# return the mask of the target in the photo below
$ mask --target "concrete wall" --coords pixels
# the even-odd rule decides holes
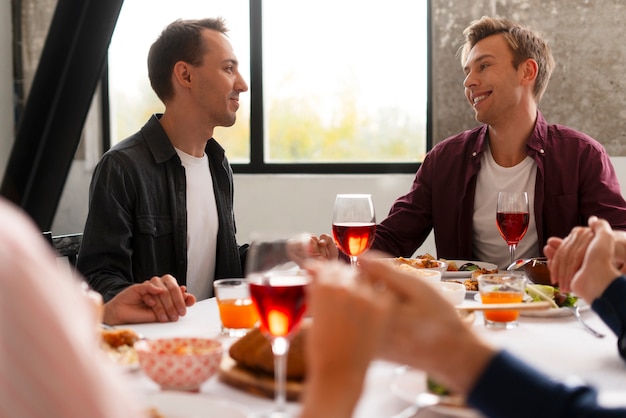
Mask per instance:
[[[0,58],[0,95],[0,173],[4,173],[14,138],[13,85],[12,61],[11,4],[10,0],[0,0]]]
[[[462,84],[464,78],[459,59],[456,54],[462,40],[462,31],[471,21],[484,15],[509,18],[523,23],[543,33],[549,41],[557,66],[539,108],[549,122],[563,124],[586,133],[600,141],[612,156],[626,156],[626,78],[623,73],[626,66],[626,30],[624,26],[626,15],[626,2],[618,0],[433,0],[432,14],[433,24],[433,64],[435,69],[433,82],[434,114],[433,132],[436,143],[448,136],[474,125],[473,112],[465,101]]]
[[[434,140],[438,142],[448,136],[475,125],[472,111],[465,101],[462,88],[463,74],[456,53],[460,45],[462,30],[470,21],[485,15],[508,17],[522,22],[542,31],[549,38],[557,63],[557,68],[540,107],[549,121],[567,125],[592,135],[605,145],[611,155],[623,188],[626,182],[626,79],[623,74],[626,63],[625,30],[622,23],[626,18],[626,8],[622,0],[433,0],[433,124]],[[409,189],[413,175],[291,176],[235,175],[235,205],[239,241],[246,241],[253,230],[265,230],[329,232],[335,193],[342,192],[368,192],[374,195],[378,220],[384,217],[394,199]],[[82,161],[77,161],[72,168],[53,228],[54,233],[69,233],[81,230],[85,219],[90,168]],[[0,37],[0,55],[10,57],[10,48],[3,52],[8,35]],[[5,94],[0,94],[0,119],[10,111],[2,111]],[[0,89],[5,88],[8,82],[0,70]],[[0,120],[3,133],[10,132],[6,121]],[[9,0],[0,0],[0,7],[9,8]],[[430,240],[423,251],[434,251]],[[5,145],[6,134],[0,141],[0,151]],[[1,36],[7,26],[0,24]]]

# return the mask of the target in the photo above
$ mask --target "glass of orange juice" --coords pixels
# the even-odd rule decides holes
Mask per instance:
[[[214,281],[214,289],[219,311],[223,334],[234,337],[242,336],[255,326],[259,319],[258,314],[253,304],[250,294],[248,281],[241,279],[222,279]]]
[[[508,273],[485,274],[478,276],[478,286],[481,299],[483,304],[504,303],[517,303],[522,302],[524,296],[526,279],[524,274]],[[509,329],[514,328],[518,326],[519,310],[486,310],[484,313],[484,321],[486,328]]]

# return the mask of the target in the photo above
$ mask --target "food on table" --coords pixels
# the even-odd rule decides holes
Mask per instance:
[[[566,307],[570,307],[574,306],[578,299],[577,297],[567,293],[561,293],[557,287],[546,285],[542,285],[526,284],[526,294],[530,297],[527,301],[531,302],[546,301],[546,300],[554,302],[554,308]]]
[[[473,279],[468,279],[463,282],[463,283],[466,289],[466,291],[478,291],[478,284],[477,280]]]
[[[459,269],[456,263],[457,262],[447,260],[442,258],[439,260],[447,263],[447,271],[450,272],[454,272],[459,271]]]
[[[134,343],[140,339],[139,335],[134,330],[125,328],[117,328],[113,329],[101,329],[101,337],[102,341],[101,346],[104,351],[107,355],[114,363],[125,366],[131,366],[138,365],[138,356],[134,348]]]
[[[447,263],[447,271],[449,272],[470,271],[474,271],[481,268],[480,267],[480,266],[472,262],[467,262],[460,266],[457,266],[456,262],[440,258],[439,260],[443,262]]]
[[[255,328],[239,339],[232,344],[229,350],[229,354],[232,359],[236,361],[237,365],[255,373],[259,373],[273,375],[274,371],[274,358],[269,340],[264,336],[258,328]],[[308,325],[306,320],[292,338],[287,356],[287,378],[294,380],[304,380],[306,372],[306,366],[304,356],[304,343],[306,336]]]
[[[202,347],[194,346],[190,344],[180,343],[173,349],[173,354],[180,355],[197,355],[208,354],[215,350],[211,347]]]
[[[400,257],[389,259],[394,267],[401,270],[410,272],[414,269],[439,269],[444,267],[444,261],[436,260],[432,255],[428,254],[420,255],[413,258],[408,258]]]
[[[451,391],[446,387],[445,386],[440,384],[430,377],[427,377],[427,387],[429,391],[430,392],[434,394],[442,396],[446,396],[451,395]]]
[[[471,277],[473,280],[477,280],[479,275],[488,274],[494,274],[498,273],[499,270],[497,268],[495,269],[478,268],[478,269],[472,271]]]
[[[478,283],[477,278],[482,274],[491,274],[498,273],[498,269],[489,269],[481,268],[475,265],[478,269],[474,269],[472,273],[470,278],[463,281],[466,291],[478,291]]]
[[[441,397],[440,404],[445,406],[465,408],[467,406],[464,398],[461,396],[454,393],[445,386],[440,384],[429,376],[427,376],[427,390],[431,393],[437,395]]]

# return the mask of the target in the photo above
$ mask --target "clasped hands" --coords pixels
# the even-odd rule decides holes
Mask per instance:
[[[172,275],[167,274],[163,276],[155,276],[145,282],[128,286],[104,305],[103,322],[110,325],[130,323],[165,322],[174,322],[186,314],[186,308],[192,306],[196,300],[195,296],[187,292],[186,286],[180,286]]]

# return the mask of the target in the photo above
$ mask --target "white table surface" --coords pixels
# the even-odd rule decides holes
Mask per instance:
[[[618,356],[615,336],[591,310],[583,311],[583,317],[594,327],[608,336],[602,339],[595,338],[579,325],[573,315],[553,318],[537,318],[521,317],[518,328],[510,330],[489,330],[484,327],[482,317],[479,313],[473,326],[476,332],[495,346],[505,348],[549,375],[558,378],[577,377],[597,387],[607,404],[626,404],[626,365]],[[227,346],[231,344],[233,339],[220,336],[220,326],[218,310],[214,299],[208,299],[197,303],[189,309],[187,315],[174,323],[133,325],[129,326],[147,338],[188,336],[218,338]],[[370,368],[363,395],[354,414],[354,418],[372,418],[391,417],[410,405],[394,394],[391,389],[397,365],[376,360]],[[199,395],[231,402],[250,412],[269,410],[273,400],[246,393],[220,382],[217,377],[213,377],[202,386]],[[132,384],[139,392],[148,396],[155,395],[160,391],[159,387],[140,371],[128,372]],[[421,418],[446,416],[429,410],[423,410],[417,415]],[[299,406],[296,402],[290,402],[288,406],[291,411],[298,412]],[[464,304],[471,304],[476,302],[466,300]]]

